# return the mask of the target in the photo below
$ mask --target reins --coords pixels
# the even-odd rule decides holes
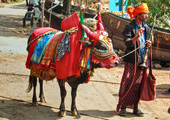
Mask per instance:
[[[136,48],[130,52],[118,58],[121,59],[129,55],[130,54],[131,54],[145,45],[147,43],[145,43],[140,46]]]
[[[126,98],[124,97],[128,94],[132,87],[136,76],[137,63],[139,62],[139,55],[138,57],[138,61],[136,63],[136,56],[137,58],[136,54],[136,50],[137,50],[141,47],[145,45],[146,43],[142,45],[137,48],[136,47],[136,43],[135,45],[135,49],[122,57],[120,58],[122,58],[134,52],[135,52],[135,59],[134,72],[132,82],[129,88],[123,97],[120,98],[120,102],[123,98]]]

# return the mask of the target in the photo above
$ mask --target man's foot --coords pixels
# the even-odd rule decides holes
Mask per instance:
[[[126,109],[124,108],[123,107],[119,113],[120,116],[125,116],[126,114]]]
[[[142,113],[139,109],[134,109],[133,113],[138,116],[141,117],[145,116],[144,115],[144,113]]]
[[[162,92],[164,94],[170,94],[170,89],[168,89]]]

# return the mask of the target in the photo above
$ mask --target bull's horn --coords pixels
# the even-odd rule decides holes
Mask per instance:
[[[93,41],[89,41],[81,40],[79,41],[82,45],[83,43],[83,46],[88,47],[92,47],[93,45]]]
[[[89,38],[93,33],[87,26],[83,25],[82,24],[82,28],[86,33]]]

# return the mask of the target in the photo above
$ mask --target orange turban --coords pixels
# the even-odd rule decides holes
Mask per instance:
[[[135,7],[128,6],[127,8],[127,12],[130,16],[131,21],[132,20],[132,16],[136,17],[137,14],[144,13],[148,13],[149,11],[149,9],[146,3],[144,3],[140,5],[139,6],[134,8]]]

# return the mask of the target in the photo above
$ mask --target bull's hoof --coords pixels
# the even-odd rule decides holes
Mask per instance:
[[[38,105],[38,103],[37,102],[33,102],[32,105],[33,107],[37,107]]]
[[[75,109],[71,110],[71,112],[72,116],[79,117],[77,118],[81,117],[78,111],[76,110],[78,109]]]
[[[46,103],[46,102],[45,98],[40,98],[40,102],[45,103]]]
[[[59,111],[58,116],[62,117],[66,116],[66,111]]]
[[[72,116],[78,116],[78,115],[77,111],[72,111],[71,114],[72,112]]]

